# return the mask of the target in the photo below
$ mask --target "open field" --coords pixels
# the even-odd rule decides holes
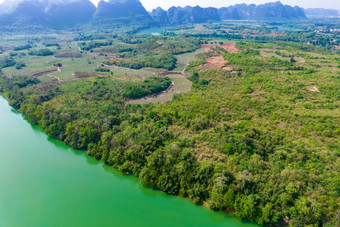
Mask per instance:
[[[177,67],[172,71],[183,71],[186,65],[187,65],[191,62],[198,59],[197,55],[203,53],[204,53],[204,48],[200,48],[194,52],[186,53],[174,56],[177,58]]]
[[[187,92],[191,90],[192,82],[187,79],[185,75],[181,74],[170,74],[168,75],[167,75],[171,80],[173,83],[171,87],[167,90],[159,94],[134,100],[129,100],[131,101],[126,102],[126,104],[139,104],[158,103],[165,103],[171,101],[173,97],[175,94],[179,94]]]

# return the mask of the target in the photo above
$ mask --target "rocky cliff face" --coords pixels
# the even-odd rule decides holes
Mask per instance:
[[[152,11],[150,15],[151,15],[153,19],[162,25],[177,25],[189,23],[201,23],[211,21],[218,21],[219,19],[218,9],[216,8],[208,7],[210,8],[202,8],[198,6],[194,7],[192,7],[188,6],[183,8],[181,7],[172,7],[167,11],[162,10],[164,9],[158,8]]]
[[[198,6],[194,7],[193,7],[188,6],[183,8],[181,7],[171,7],[167,12],[168,23],[171,25],[176,25],[190,23],[201,23],[211,21],[217,21],[219,20],[218,9],[210,7],[211,8],[202,8]]]
[[[288,5],[284,5],[280,2],[275,2],[273,3],[268,3],[257,6],[253,4],[248,5],[244,4],[237,5],[226,8],[229,12],[232,12],[237,15],[238,19],[275,19],[298,19],[306,17],[302,8],[296,7],[292,7]],[[221,16],[221,19],[227,19]]]
[[[116,24],[131,25],[144,24],[148,24],[153,23],[153,19],[145,9],[139,0],[111,0],[108,2],[100,1],[92,22],[94,25],[99,24],[112,24],[112,25]]]
[[[88,0],[79,0],[77,1],[71,2],[64,4],[59,4],[51,3],[46,7],[45,11],[48,16],[50,21],[50,25],[55,28],[69,26],[86,23],[92,20],[92,18],[96,10],[96,8],[94,4]]]
[[[234,6],[224,7],[219,9],[215,8],[202,8],[198,6],[194,7],[174,7],[170,8],[167,12],[159,8],[153,10],[151,14],[154,19],[161,24],[175,25],[179,24],[190,23],[200,23],[210,21],[226,20],[230,19],[235,20],[242,19],[257,20],[261,19],[265,20],[288,19],[297,19],[306,18],[306,16],[303,9],[299,7],[293,7],[286,5],[284,5],[280,2],[276,2],[272,3],[269,3],[257,6],[253,4],[248,5],[246,4],[239,4]]]
[[[163,10],[163,9],[159,7],[155,9],[150,13],[150,14],[154,20],[155,21],[161,25],[162,26],[166,26],[170,24],[169,17],[168,19],[167,11]]]

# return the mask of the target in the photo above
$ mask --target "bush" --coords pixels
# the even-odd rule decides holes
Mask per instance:
[[[17,70],[22,69],[20,68],[26,67],[26,64],[21,62],[16,63],[16,66],[15,66]]]
[[[3,68],[10,67],[16,64],[15,60],[13,58],[6,56],[4,57],[0,57],[0,68]]]
[[[13,50],[16,51],[26,50],[32,48],[32,46],[28,44],[27,45],[23,45],[14,47]]]
[[[110,72],[110,69],[101,67],[99,67],[95,69],[95,71],[100,72]]]
[[[48,56],[53,55],[53,52],[51,50],[47,49],[42,49],[38,50],[33,50],[28,53],[29,55],[44,56]]]
[[[240,94],[248,94],[253,92],[253,90],[250,85],[248,85],[244,86],[240,91]]]

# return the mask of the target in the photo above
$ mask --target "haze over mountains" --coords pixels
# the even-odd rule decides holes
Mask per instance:
[[[160,8],[158,8],[152,11],[151,16],[159,23],[163,25],[175,25],[187,23],[198,23],[210,21],[247,19],[254,20],[262,20],[285,19],[302,19],[306,18],[306,16],[303,9],[297,6],[293,7],[286,5],[284,5],[280,2],[275,2],[273,3],[269,3],[257,6],[253,4],[248,5],[246,4],[239,4],[234,6],[224,7],[219,9],[210,7],[211,8],[202,8],[198,6],[194,7],[187,6],[183,8],[181,7],[173,7],[166,11]]]
[[[38,25],[55,28],[67,27],[88,22],[92,20],[93,15],[96,11],[96,8],[90,0],[69,0],[65,1],[47,0],[30,0],[19,2],[14,1],[4,2],[0,7],[0,26],[13,26]]]
[[[306,19],[305,11],[301,7],[284,5],[280,2],[269,3],[257,6],[253,4],[248,5],[244,4],[220,8],[220,9],[211,7],[207,8],[186,6],[188,7],[171,7],[167,12],[160,8],[154,9],[151,13],[147,12],[139,0],[118,0],[100,1],[97,8],[90,0],[31,0],[17,1],[9,0],[0,5],[0,27],[27,26],[42,26],[56,29],[89,23],[95,26],[99,25],[102,26],[106,25],[111,27],[132,25],[139,26],[160,26],[178,25],[188,23],[199,23],[211,21],[247,19],[248,20],[275,20]],[[328,11],[317,11],[309,10],[308,12],[316,14],[321,13],[327,15]]]

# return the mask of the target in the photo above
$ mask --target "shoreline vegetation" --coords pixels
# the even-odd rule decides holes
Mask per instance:
[[[196,204],[202,204],[213,210],[227,212],[243,220],[248,220],[261,225],[284,226],[338,226],[340,188],[339,173],[339,130],[340,103],[339,88],[340,62],[338,44],[326,37],[339,38],[337,33],[313,33],[320,25],[308,24],[308,31],[301,33],[302,25],[294,25],[297,31],[284,32],[261,22],[224,23],[174,27],[158,36],[122,33],[117,35],[109,33],[70,34],[53,37],[33,37],[29,45],[19,37],[5,39],[5,50],[9,49],[9,56],[1,57],[0,89],[12,107],[19,110],[30,122],[43,128],[46,134],[61,141],[73,148],[85,151],[91,156],[124,173],[135,175],[140,182],[172,195],[188,198]],[[31,77],[37,73],[55,69],[55,65],[62,65],[62,70],[55,74],[58,79],[46,75]],[[256,41],[238,41],[220,38],[227,32],[233,36],[250,37]],[[168,97],[157,96],[155,103],[150,104],[147,97],[164,92]],[[322,41],[323,45],[314,45],[304,43],[310,38]],[[40,52],[46,46],[48,55],[27,54]],[[297,42],[281,41],[282,37],[289,37]],[[54,58],[54,53],[65,54],[63,58]],[[80,53],[76,56],[68,55],[75,50]],[[310,87],[316,88],[318,92],[311,92]],[[17,67],[18,62],[26,63]],[[53,42],[59,45],[46,44]]]

